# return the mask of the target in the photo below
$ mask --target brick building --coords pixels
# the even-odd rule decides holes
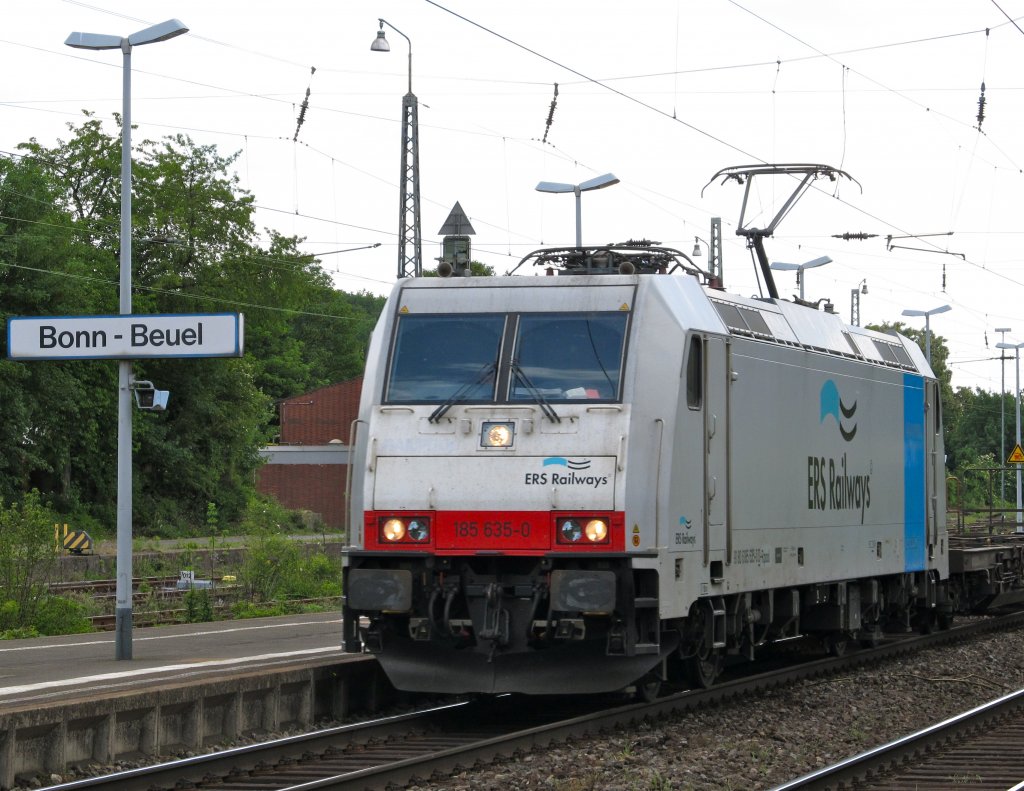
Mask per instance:
[[[281,400],[278,404],[280,432],[277,443],[261,450],[260,454],[267,462],[257,471],[257,491],[274,497],[285,507],[315,512],[329,527],[341,528],[346,525],[345,490],[349,451],[349,434],[352,422],[357,417],[362,376],[304,394]]]

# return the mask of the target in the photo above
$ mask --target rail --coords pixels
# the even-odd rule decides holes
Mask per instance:
[[[926,775],[932,777],[962,778],[961,784],[967,787],[980,787],[971,778],[980,776],[985,767],[979,764],[979,755],[972,749],[947,751],[940,759],[935,756],[936,751],[959,741],[969,740],[981,733],[1004,727],[1006,721],[1011,720],[1014,727],[1005,728],[1013,738],[1004,739],[1002,754],[1004,758],[1016,757],[1016,780],[1024,769],[1024,756],[1019,748],[1020,724],[1024,717],[1024,690],[1019,690],[922,730],[775,787],[772,791],[822,791],[839,788],[871,789],[871,778],[877,779],[881,787],[892,788],[891,778],[883,775],[898,768],[903,775],[911,764],[929,765]],[[929,788],[927,780],[908,778],[908,784],[898,787]],[[983,749],[985,755],[992,756],[992,745],[986,744]],[[1002,783],[1000,789],[1009,787]]]
[[[117,791],[183,787],[233,789],[348,789],[381,788],[485,762],[620,727],[711,706],[801,680],[844,673],[860,665],[871,665],[928,647],[975,637],[1000,629],[1019,628],[1024,622],[1024,612],[927,635],[896,640],[879,648],[859,651],[839,658],[820,659],[730,681],[708,689],[683,691],[646,703],[608,705],[609,700],[551,699],[527,713],[516,696],[455,704],[363,724],[349,725],[108,775],[51,787],[48,791],[74,791],[91,787]]]

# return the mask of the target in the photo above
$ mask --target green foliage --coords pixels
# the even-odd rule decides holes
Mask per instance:
[[[300,567],[300,556],[298,546],[282,535],[269,533],[262,533],[253,538],[239,574],[239,581],[247,598],[261,602],[269,602],[283,597],[289,582],[294,582]]]
[[[0,502],[0,600],[5,602],[2,612],[5,619],[11,618],[9,626],[27,626],[34,622],[40,601],[45,597],[47,584],[52,578],[56,565],[53,526],[57,519],[41,502],[39,493],[33,489],[19,502],[4,508]]]
[[[247,507],[239,525],[239,531],[248,535],[259,535],[277,532],[298,532],[304,529],[301,512],[288,509],[278,503],[275,499],[254,493],[248,499]]]
[[[40,636],[34,626],[28,627],[19,627],[0,631],[0,639],[6,640],[11,639],[26,639]]]
[[[210,518],[209,505],[216,502],[215,525],[219,531],[244,519],[254,490],[259,448],[275,433],[275,400],[358,375],[362,371],[367,338],[384,301],[371,295],[338,293],[316,260],[298,249],[301,240],[271,232],[262,240],[254,223],[254,197],[241,189],[233,168],[237,155],[226,156],[181,134],[137,143],[133,155],[133,312],[143,313],[245,312],[246,356],[240,359],[154,359],[136,364],[134,374],[172,392],[170,407],[164,414],[133,411],[135,535],[199,535]],[[116,314],[117,310],[120,230],[120,137],[106,134],[100,121],[88,114],[77,124],[69,124],[69,138],[47,147],[33,139],[21,146],[24,157],[0,159],[0,279],[4,316]],[[0,332],[0,499],[15,500],[34,486],[53,507],[98,538],[110,535],[115,522],[117,365],[112,361],[15,362],[6,359],[6,332]]]
[[[297,576],[288,589],[288,595],[293,597],[306,599],[328,597],[341,595],[341,567],[340,562],[324,554],[315,554],[303,559],[300,563]]]
[[[303,599],[336,596],[340,595],[341,564],[320,552],[304,558],[301,549],[301,545],[279,534],[264,533],[259,535],[251,542],[239,575],[239,582],[246,598],[253,602],[264,603],[289,599]]]
[[[86,633],[92,631],[92,626],[85,607],[82,603],[69,598],[54,596],[48,596],[41,601],[37,611],[33,625],[40,635],[56,635]]]
[[[0,631],[6,631],[16,627],[20,620],[20,609],[17,602],[8,599],[0,602]]]
[[[267,617],[274,617],[288,614],[285,604],[276,602],[268,603],[256,603],[245,601],[241,601],[232,605],[232,616],[239,619]]]
[[[190,623],[203,622],[208,622],[214,620],[212,605],[208,589],[190,589],[185,595],[186,622]]]

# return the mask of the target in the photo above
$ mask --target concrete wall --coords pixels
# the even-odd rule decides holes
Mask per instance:
[[[336,659],[308,662],[303,668],[263,669],[216,680],[195,682],[179,686],[156,686],[133,693],[122,693],[73,702],[0,710],[0,789],[8,789],[20,782],[31,783],[34,777],[64,772],[69,765],[109,764],[119,759],[170,757],[183,750],[198,750],[242,736],[267,734],[287,728],[309,726],[325,720],[343,721],[353,711],[374,712],[395,694],[372,657],[354,655],[341,661]]]

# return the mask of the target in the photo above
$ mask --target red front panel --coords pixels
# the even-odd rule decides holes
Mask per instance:
[[[429,517],[431,524],[430,540],[421,543],[405,542],[396,544],[383,541],[379,533],[379,526],[382,520],[392,516],[401,516],[404,512],[367,511],[364,516],[365,549],[371,550],[443,552],[447,554],[471,554],[479,551],[526,555],[551,551],[610,552],[623,552],[625,548],[624,514],[620,512],[482,511],[450,511],[424,512],[422,516]],[[555,540],[555,523],[558,516],[577,514],[607,518],[609,525],[609,536],[606,543],[596,544],[586,541],[573,544],[563,544]]]

